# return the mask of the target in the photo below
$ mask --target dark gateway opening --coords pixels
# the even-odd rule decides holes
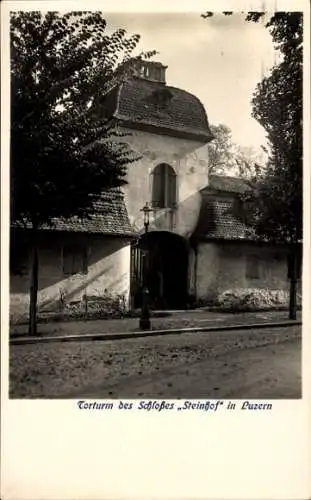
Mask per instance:
[[[188,250],[187,241],[182,237],[173,233],[152,231],[146,234],[142,235],[138,243],[132,249],[132,290],[133,304],[134,308],[141,307],[141,288],[144,282],[144,267],[145,269],[145,279],[150,295],[150,305],[152,309],[182,309],[186,308],[187,300]]]

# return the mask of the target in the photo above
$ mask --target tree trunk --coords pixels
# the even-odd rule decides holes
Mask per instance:
[[[296,320],[297,316],[297,270],[298,272],[297,265],[297,245],[292,243],[291,247],[290,264],[291,262],[290,277],[290,287],[289,310],[289,319]]]
[[[31,337],[37,335],[37,306],[38,284],[38,257],[37,234],[37,230],[34,228],[32,231],[32,267],[31,272],[30,295],[29,320],[28,333]]]

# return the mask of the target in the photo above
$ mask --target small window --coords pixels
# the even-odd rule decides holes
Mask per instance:
[[[27,275],[29,272],[29,250],[24,246],[23,248],[19,247],[17,248],[11,245],[10,252],[10,272],[12,275],[19,276]]]
[[[85,274],[88,272],[87,253],[87,249],[71,245],[63,247],[63,275]]]
[[[296,268],[296,277],[299,281],[300,280],[302,275],[302,249],[300,248],[297,253]],[[290,279],[295,276],[293,271],[294,271],[293,267],[294,263],[292,256],[289,254],[287,257],[287,278]]]
[[[249,279],[257,279],[260,277],[259,268],[259,260],[257,256],[249,256],[247,257],[246,268],[246,277]]]
[[[176,174],[174,170],[170,165],[164,164],[159,164],[154,170],[152,176],[152,206],[155,208],[176,208],[177,196],[176,190],[177,188],[176,178]]]

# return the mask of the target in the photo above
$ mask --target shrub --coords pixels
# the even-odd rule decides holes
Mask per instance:
[[[98,319],[121,318],[128,315],[128,313],[125,296],[121,294],[112,294],[107,290],[100,296],[87,296],[85,293],[80,300],[68,302],[65,295],[62,296],[63,299],[61,304],[59,300],[55,303],[43,308],[39,309],[37,319],[38,323],[43,323],[51,321],[66,321],[92,319]],[[18,315],[14,310],[10,314],[10,325],[25,324],[28,322],[28,311]]]
[[[223,310],[235,312],[247,311],[287,309],[289,302],[289,292],[282,290],[259,289],[251,288],[239,288],[227,290],[219,294],[216,300],[215,305]],[[301,305],[301,295],[297,294],[297,304],[299,308]]]
[[[73,319],[84,316],[90,318],[98,318],[121,317],[127,312],[125,296],[121,294],[112,295],[108,290],[105,290],[102,296],[90,296],[84,295],[80,301],[67,303],[64,310],[64,315]]]
[[[24,311],[14,310],[15,309],[11,310],[10,309],[9,317],[9,321],[10,325],[16,325],[27,322],[28,318],[28,312]]]

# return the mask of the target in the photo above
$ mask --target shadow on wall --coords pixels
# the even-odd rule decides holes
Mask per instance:
[[[109,237],[101,235],[91,235],[83,233],[69,233],[51,230],[41,232],[39,239],[39,269],[38,292],[38,311],[60,311],[65,304],[81,302],[85,296],[90,297],[104,297],[109,290],[110,295],[119,296],[124,296],[127,305],[130,297],[130,239],[118,237]],[[28,314],[29,302],[31,256],[30,232],[23,230],[11,230],[10,251],[10,312],[23,315]],[[195,193],[180,204],[177,211],[179,217],[182,210],[190,214],[190,207],[197,207],[191,213],[192,221],[191,225],[196,225],[200,209],[200,193]],[[169,213],[169,220],[167,211],[157,211],[156,216],[156,222],[152,224],[150,229],[171,231],[179,234]]]
[[[189,238],[195,232],[199,218],[201,209],[202,200],[200,192],[195,192],[177,204],[176,208],[153,208],[150,217],[150,222],[149,231],[169,231],[184,237]]]
[[[220,239],[234,238],[235,225],[238,224],[240,233],[245,232],[244,237],[249,236],[245,222],[245,212],[240,203],[230,195],[225,196],[209,194],[204,190],[194,192],[178,203],[175,208],[163,208],[161,209],[153,207],[151,202],[152,211],[150,217],[150,230],[155,231],[171,231],[184,237],[199,241],[202,236],[209,236]],[[221,214],[217,205],[218,199],[227,202],[227,206],[221,209]],[[141,233],[142,232],[142,221],[138,229]]]
[[[108,288],[115,295],[124,295],[127,301],[129,289],[130,241],[124,238],[116,237],[110,237],[73,233],[64,233],[53,231],[40,233],[39,246],[39,277],[38,298],[39,310],[52,310],[58,309],[71,302],[79,302],[85,296],[102,297]],[[11,304],[11,311],[27,312],[29,301],[30,273],[30,248],[29,233],[22,231],[15,231],[11,236],[10,288]]]
[[[104,296],[107,290],[113,295],[124,295],[128,302],[130,291],[130,238],[98,236],[83,233],[69,233],[50,230],[41,233],[39,244],[39,294],[38,301],[40,309],[61,308],[64,303],[81,301],[85,295],[99,297]],[[189,240],[194,247],[199,241],[202,234],[215,229],[209,214],[205,210],[205,201],[202,206],[202,193],[198,190],[180,202],[175,210],[168,209],[156,210],[150,220],[150,231],[171,231]],[[30,245],[28,232],[14,230],[11,235],[11,276],[10,283],[11,309],[19,309],[28,310],[30,277],[29,267]],[[138,231],[142,233],[144,228],[140,227]]]
[[[142,155],[142,159],[137,162],[128,170],[128,185],[124,187],[125,198],[129,216],[132,223],[135,227],[140,228],[143,224],[143,218],[140,210],[146,201],[151,201],[152,194],[154,183],[154,174],[155,170],[159,165],[164,164],[168,165],[173,168],[177,176],[177,197],[180,202],[179,204],[181,209],[187,203],[189,204],[191,197],[197,198],[195,194],[199,192],[202,188],[208,184],[208,160],[207,145],[200,142],[172,137],[164,135],[145,133],[141,131],[129,131],[132,135],[129,145],[133,150]],[[179,218],[179,222],[189,221],[189,214],[185,213],[182,218]],[[181,231],[177,230],[181,234],[186,232],[183,230]],[[192,229],[189,227],[188,232]],[[166,194],[170,196],[168,192]]]

